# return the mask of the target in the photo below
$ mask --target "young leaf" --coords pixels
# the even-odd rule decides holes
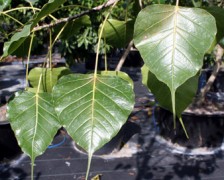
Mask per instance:
[[[108,19],[105,25],[103,32],[102,38],[106,38],[107,43],[118,48],[120,48],[124,47],[132,40],[133,36],[133,32],[134,22],[133,20],[129,20],[126,22],[113,19]]]
[[[51,92],[54,85],[57,83],[58,79],[64,75],[70,74],[71,72],[68,68],[64,67],[55,68],[49,69],[51,68],[42,68],[38,67],[33,69],[29,72],[29,74],[28,79],[33,88],[37,88],[37,87],[39,83],[39,79],[42,74],[42,76],[41,83],[39,89],[44,92]]]
[[[8,112],[7,110],[9,120],[11,125],[19,144],[25,154],[26,153],[31,159],[34,163],[35,158],[43,153],[52,141],[57,131],[60,127],[60,125],[58,121],[57,116],[55,112],[51,95],[46,93],[34,93],[25,91],[19,94],[16,94],[15,98],[9,102],[8,107]]]
[[[55,102],[56,111],[60,120],[62,125],[66,128],[68,132],[78,145],[88,152],[90,156],[97,150],[110,140],[111,138],[115,136],[126,121],[134,106],[134,95],[132,85],[128,82],[116,76],[107,76],[97,75],[97,78],[92,74],[79,74],[75,75],[71,75],[63,76],[58,83],[53,89],[53,94]]]

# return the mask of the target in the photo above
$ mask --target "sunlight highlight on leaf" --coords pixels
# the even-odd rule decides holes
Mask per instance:
[[[93,153],[101,147],[117,134],[121,127],[126,121],[134,106],[134,93],[131,84],[117,76],[107,76],[97,75],[95,86],[94,85],[94,74],[88,74],[86,75],[81,74],[77,75],[69,75],[62,77],[54,88],[53,93],[55,101],[56,111],[61,122],[61,123],[67,130],[76,143],[89,153]]]

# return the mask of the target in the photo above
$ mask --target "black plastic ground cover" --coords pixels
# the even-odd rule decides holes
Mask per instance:
[[[141,132],[133,136],[130,141],[137,143],[139,148],[137,153],[130,157],[110,158],[106,158],[99,156],[93,156],[90,176],[92,177],[98,174],[102,174],[102,180],[139,180],[162,179],[169,180],[190,179],[194,180],[203,179],[220,180],[224,179],[224,175],[223,171],[224,165],[223,151],[213,155],[201,156],[193,156],[177,154],[172,154],[166,146],[156,141],[153,134],[154,128],[147,117],[147,111],[141,110],[132,114],[132,117],[139,117],[139,119],[134,122],[141,126]],[[35,180],[68,180],[73,179],[80,180],[84,179],[87,162],[87,155],[78,151],[74,150],[74,144],[70,137],[66,134],[66,140],[64,144],[55,148],[49,149],[41,156],[36,159],[35,166]],[[29,158],[23,155],[21,155],[9,163],[2,163],[0,167],[0,180],[26,180],[30,179],[30,162]],[[60,134],[55,137],[53,144],[56,144],[63,141],[65,134]]]
[[[98,174],[102,175],[102,180],[165,180],[178,180],[182,179],[193,180],[224,180],[224,154],[221,150],[212,155],[208,155],[204,156],[200,155],[186,155],[189,153],[181,154],[176,154],[170,151],[168,146],[158,141],[156,137],[158,129],[155,122],[151,119],[151,113],[152,107],[149,106],[150,102],[153,98],[152,96],[141,83],[140,76],[134,76],[135,84],[136,102],[135,109],[129,118],[129,121],[136,124],[140,129],[140,131],[132,136],[127,143],[123,145],[123,148],[131,149],[133,144],[137,147],[137,151],[132,154],[132,155],[125,157],[128,153],[121,154],[121,157],[107,156],[94,156],[92,162],[90,175],[90,179]],[[61,145],[47,150],[44,154],[36,159],[35,164],[34,180],[83,180],[84,178],[87,164],[87,155],[84,153],[74,149],[74,143],[70,137],[64,133],[60,133],[54,138],[53,145],[62,142],[66,136],[65,142]],[[30,180],[30,159],[23,154],[21,154],[9,162],[6,160],[0,163],[0,180]],[[129,71],[134,74],[139,74],[140,70],[134,73],[133,69]]]

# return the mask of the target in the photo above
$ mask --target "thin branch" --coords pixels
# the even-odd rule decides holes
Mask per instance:
[[[49,24],[45,24],[41,26],[38,26],[33,29],[33,32],[41,30],[46,28],[50,28],[55,26],[59,24],[68,22],[81,17],[85,15],[89,14],[93,12],[96,12],[101,11],[101,10],[106,8],[112,5],[116,2],[120,0],[109,0],[103,4],[93,8],[89,10],[84,11],[79,14],[76,14],[76,15],[65,18],[59,19],[58,20],[54,22]]]
[[[205,96],[207,92],[211,89],[211,87],[213,84],[217,76],[219,71],[222,64],[222,58],[224,51],[224,49],[219,45],[217,45],[216,59],[216,63],[214,67],[213,71],[206,84],[204,88],[202,90],[201,88],[200,96],[201,98],[200,103],[203,103],[205,100]]]
[[[131,41],[130,42],[127,48],[121,58],[115,70],[116,71],[120,71],[122,66],[123,66],[124,63],[130,51],[130,50],[134,43],[133,44],[133,40]]]

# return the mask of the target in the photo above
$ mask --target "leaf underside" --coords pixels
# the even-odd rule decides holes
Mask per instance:
[[[134,102],[134,95],[132,87],[130,84],[117,76],[109,76],[97,75],[97,78],[92,74],[79,74],[77,75],[71,75],[63,76],[53,90],[53,93],[55,101],[56,111],[61,122],[61,123],[67,130],[76,143],[90,154],[92,154],[106,143],[117,134],[121,127],[126,121],[133,108]]]
[[[150,72],[148,68],[144,65],[142,68],[142,81],[145,86],[149,88],[150,91],[154,94],[156,99],[159,103],[160,106],[172,112],[172,107],[171,94],[169,89],[167,85],[164,83],[158,80],[154,74]],[[175,93],[176,98],[176,102],[175,111],[178,117],[180,118],[182,113],[188,106],[193,100],[196,94],[198,87],[198,80],[199,76],[198,74],[188,80],[183,84],[179,87],[177,89]]]
[[[118,48],[123,48],[131,41],[133,37],[133,33],[134,21],[132,20],[125,21],[121,21],[113,19],[108,19],[104,27],[102,38],[106,38],[106,42],[111,45]]]

